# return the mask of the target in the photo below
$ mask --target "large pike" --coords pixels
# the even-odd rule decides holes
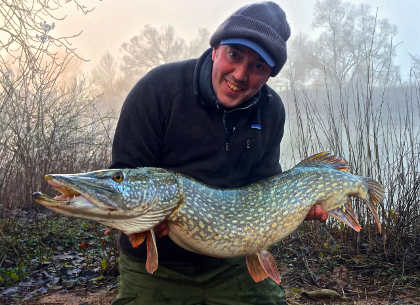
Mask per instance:
[[[361,228],[351,206],[350,197],[356,197],[365,201],[375,220],[379,232],[381,227],[375,205],[383,199],[384,191],[382,186],[370,178],[353,175],[348,172],[349,167],[346,161],[326,153],[320,153],[307,158],[291,169],[280,174],[243,187],[231,189],[221,189],[208,186],[188,177],[160,168],[114,169],[75,174],[57,174],[45,176],[49,184],[62,193],[54,199],[40,193],[34,193],[35,201],[61,214],[93,220],[110,227],[118,229],[128,235],[133,246],[137,246],[146,238],[148,253],[146,267],[149,272],[154,272],[158,264],[158,258],[153,227],[166,220],[169,227],[169,236],[177,245],[194,252],[215,257],[226,257],[245,256],[249,272],[255,281],[260,281],[268,277],[280,284],[280,277],[273,256],[266,250],[272,245],[289,235],[302,223],[312,206],[319,204],[332,216],[348,225],[358,232]]]

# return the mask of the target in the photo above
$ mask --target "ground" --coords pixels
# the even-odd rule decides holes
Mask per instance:
[[[356,305],[399,305],[420,304],[420,291],[413,291],[414,295],[409,293],[405,293],[399,296],[392,294],[394,296],[380,295],[351,295],[346,299],[339,299],[322,294],[320,290],[319,291],[318,297],[304,297],[301,293],[297,293],[290,287],[287,291],[287,300],[289,305],[308,304],[326,304],[331,305],[338,304],[345,305],[349,304]],[[109,291],[99,290],[95,292],[88,292],[81,290],[63,294],[57,293],[49,294],[36,301],[30,301],[17,304],[36,305],[62,305],[109,305],[112,301],[117,293],[117,290]]]
[[[104,237],[105,228],[94,223],[48,214],[34,218],[19,210],[20,219],[4,218],[0,223],[0,304],[39,305],[47,304],[86,305],[110,305],[118,292],[117,280],[118,244],[118,233],[114,232]],[[367,228],[371,233],[370,237],[343,235],[343,230],[328,227],[324,224],[312,223],[305,224],[288,238],[282,241],[271,250],[277,260],[282,279],[282,285],[286,288],[287,300],[290,305],[305,304],[401,305],[420,304],[420,239],[415,236],[404,243],[404,252],[395,247],[388,247],[386,253],[383,238]]]
[[[311,278],[310,271],[304,267],[300,270],[289,265],[280,264],[280,270],[283,276],[282,283],[286,290],[288,304],[292,305],[305,304],[320,304],[332,305],[336,304],[347,305],[403,305],[420,304],[420,287],[413,285],[413,280],[417,280],[417,275],[411,277],[409,281],[402,282],[387,276],[374,276],[376,278],[360,276],[360,271],[357,267],[350,270],[342,265],[335,267],[331,273],[319,277],[316,281],[317,285],[311,283]],[[119,291],[113,279],[111,284],[107,284],[108,288],[100,287],[80,288],[76,287],[69,291],[52,293],[48,293],[35,300],[15,302],[16,304],[35,305],[57,305],[61,304],[72,305],[109,305]],[[313,262],[309,261],[311,267]]]

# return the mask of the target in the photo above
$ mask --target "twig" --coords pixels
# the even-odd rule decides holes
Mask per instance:
[[[404,252],[402,266],[401,278],[402,277],[404,276],[405,268],[405,264],[406,256],[408,251],[407,247]]]
[[[308,262],[305,256],[303,255],[302,254],[302,258],[305,266],[307,270],[310,275],[311,279],[313,283],[314,284],[318,286],[318,282],[316,276],[312,271],[309,266]]]
[[[398,278],[395,278],[392,285],[391,289],[388,296],[388,304],[390,302],[391,296],[395,283],[397,279]]]
[[[0,262],[0,267],[1,267],[6,258],[6,254],[4,254]]]

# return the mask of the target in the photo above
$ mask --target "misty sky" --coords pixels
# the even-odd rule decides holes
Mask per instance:
[[[140,32],[146,24],[156,27],[171,25],[175,28],[177,35],[187,40],[196,36],[198,27],[205,27],[212,33],[215,29],[228,15],[241,6],[256,1],[236,0],[214,0],[208,1],[186,0],[167,1],[157,0],[93,0],[85,2],[96,6],[94,11],[85,16],[73,9],[68,12],[67,19],[56,27],[56,32],[69,34],[83,31],[82,35],[73,41],[73,46],[77,48],[82,56],[91,60],[90,65],[95,65],[96,61],[108,50],[117,56],[121,44]],[[368,3],[372,8],[372,13],[378,8],[378,18],[387,18],[390,22],[398,27],[398,35],[395,43],[399,43],[397,64],[401,66],[403,74],[407,73],[410,61],[408,53],[420,56],[420,24],[419,20],[420,8],[420,0],[350,0],[354,3]],[[276,2],[285,10],[292,29],[292,35],[302,32],[310,34],[312,30],[311,25],[315,0],[277,0]]]

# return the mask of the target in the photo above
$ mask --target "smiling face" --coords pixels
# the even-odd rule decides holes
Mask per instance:
[[[236,106],[254,96],[267,81],[270,75],[271,69],[259,55],[249,48],[241,45],[220,45],[212,49],[212,56],[213,63],[212,76],[212,82],[214,91],[220,103],[227,108],[231,108]]]

